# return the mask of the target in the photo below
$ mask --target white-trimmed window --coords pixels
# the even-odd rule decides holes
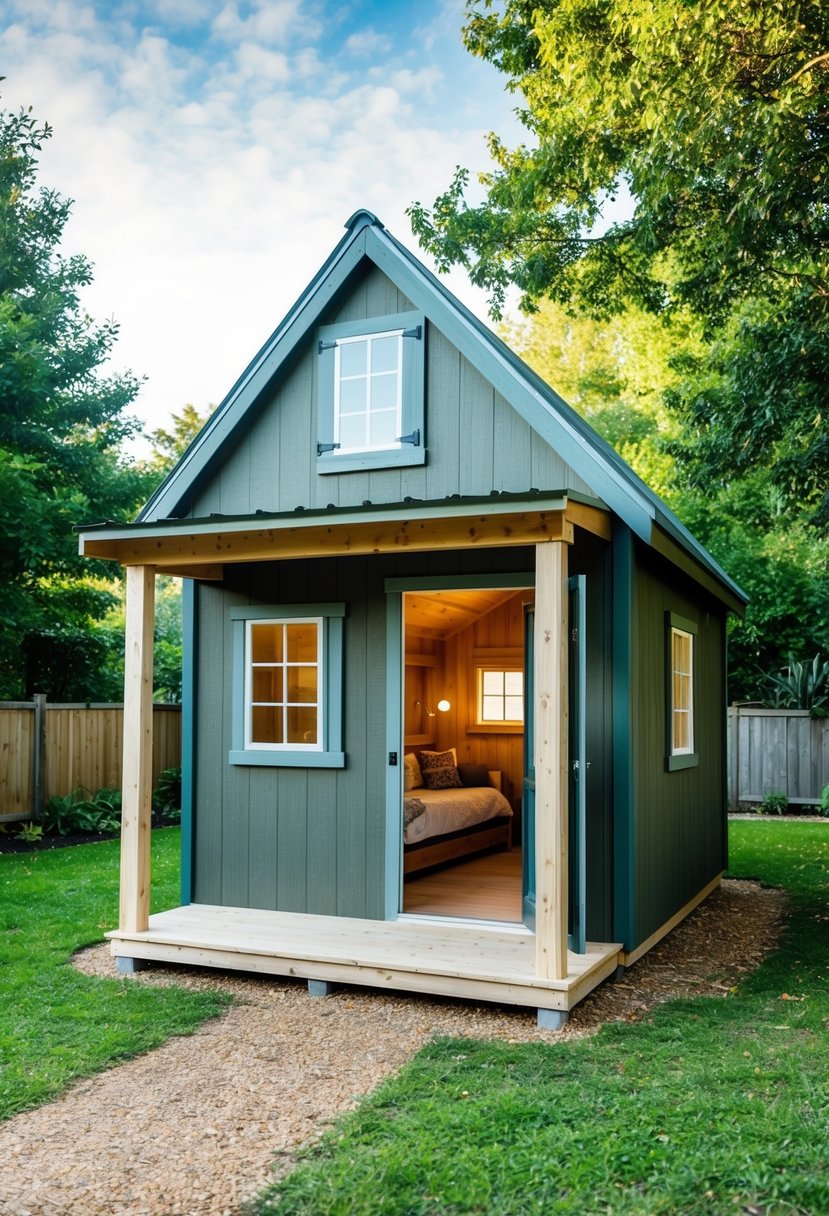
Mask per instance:
[[[667,672],[667,765],[669,769],[688,767],[697,763],[695,709],[695,672],[697,629],[696,624],[668,612],[666,622],[667,643],[666,648]]]
[[[522,670],[484,667],[477,667],[477,721],[479,725],[501,725],[524,724],[524,678]]]
[[[233,627],[233,743],[229,761],[234,764],[310,767],[344,767],[345,759],[342,750],[342,637],[345,606],[341,604],[232,608],[230,614]]]
[[[425,463],[424,354],[426,321],[421,313],[411,312],[326,326],[319,329],[317,472],[324,474]]]
[[[402,396],[403,330],[399,329],[341,339],[335,346],[335,363],[334,438],[340,454],[392,450],[401,447],[402,423]]]
[[[322,725],[324,714],[321,651],[322,617],[250,621],[246,622],[245,748],[291,749],[296,748],[322,749]]]

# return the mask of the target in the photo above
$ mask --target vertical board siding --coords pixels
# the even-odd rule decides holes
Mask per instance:
[[[638,549],[634,580],[632,723],[634,782],[634,814],[636,822],[636,941],[625,944],[632,949],[651,935],[726,867],[723,839],[725,784],[723,632],[726,625],[721,615],[700,605],[697,593],[686,589]],[[697,624],[695,672],[695,723],[698,764],[685,770],[666,771],[666,675],[665,612],[674,612]]]
[[[526,570],[531,559],[525,548],[467,553],[396,555],[228,567],[224,584],[202,584],[198,600],[198,715],[194,794],[194,902],[382,919],[386,912],[386,615],[385,578],[422,576],[467,568],[470,573]],[[230,765],[232,692],[232,632],[229,609],[236,604],[345,602],[343,692],[345,769],[315,770]],[[482,624],[483,636],[505,638],[517,632],[521,609],[518,601],[509,607],[510,620]],[[480,751],[492,768],[512,769],[509,738],[499,737],[490,752]]]
[[[360,505],[363,501],[394,504],[408,497],[439,499],[451,494],[488,495],[493,489],[518,493],[534,488],[545,490],[571,489],[590,494],[592,490],[520,417],[436,326],[426,322],[425,370],[427,462],[422,466],[322,475],[316,472],[318,361],[314,330],[266,397],[249,416],[239,435],[224,448],[222,470],[207,478],[194,499],[191,514],[201,517],[213,512],[233,514],[313,508]],[[369,265],[341,299],[320,321],[325,324],[366,319],[414,308],[411,302],[378,268]]]
[[[819,805],[823,789],[829,784],[829,720],[811,717],[807,710],[775,709],[760,709],[752,707],[733,707],[728,710],[729,781],[728,798],[730,807],[736,808],[760,803],[766,794],[783,793],[792,805]]]
[[[113,705],[95,707],[45,704],[44,711],[44,760],[42,793],[44,801],[55,795],[63,796],[77,789],[92,793],[102,788],[120,788],[122,778],[123,734],[123,706]],[[0,814],[31,814],[33,810],[33,786],[34,708],[16,703],[14,708],[0,707]],[[181,707],[156,705],[153,709],[153,784],[164,769],[178,766],[181,762]]]

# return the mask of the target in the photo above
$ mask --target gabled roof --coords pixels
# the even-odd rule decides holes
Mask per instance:
[[[726,603],[746,604],[746,597],[664,503],[605,441],[499,338],[466,307],[368,211],[358,210],[346,223],[346,233],[289,312],[228,393],[218,408],[137,517],[140,523],[160,522],[179,516],[196,485],[221,458],[221,450],[318,322],[331,302],[365,258],[373,262],[458,349],[551,448],[557,452],[639,538],[651,546],[659,542],[654,529],[661,531],[727,590]]]

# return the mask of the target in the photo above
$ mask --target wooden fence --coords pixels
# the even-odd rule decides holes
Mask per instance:
[[[733,809],[746,804],[759,804],[766,794],[776,792],[785,794],[789,803],[802,805],[819,804],[823,787],[829,785],[829,720],[812,718],[806,710],[733,707],[728,710],[729,806]]]
[[[122,766],[123,707],[119,705],[79,705],[49,704],[43,696],[31,702],[0,702],[0,823],[35,818],[44,802],[53,795],[64,795],[80,787],[92,793],[103,787],[120,787]],[[153,710],[153,783],[162,770],[181,764],[181,714],[179,705],[154,705]]]

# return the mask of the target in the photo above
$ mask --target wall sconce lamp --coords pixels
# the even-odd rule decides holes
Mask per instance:
[[[429,708],[429,706],[424,702],[420,700],[416,700],[414,704],[421,707],[426,712],[427,716],[431,718],[436,716],[435,711]],[[445,699],[441,699],[437,704],[437,710],[444,713],[449,711],[451,707],[451,703]]]

